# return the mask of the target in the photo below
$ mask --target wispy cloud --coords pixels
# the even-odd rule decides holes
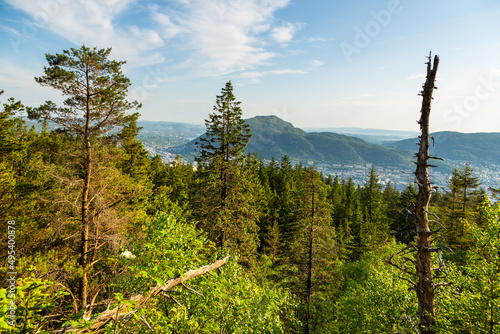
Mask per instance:
[[[500,69],[498,68],[492,68],[490,71],[490,75],[496,77],[500,76]]]
[[[324,62],[320,60],[314,59],[309,62],[309,69],[312,70],[316,70],[323,66],[324,64]]]
[[[304,74],[308,72],[309,71],[297,69],[277,69],[279,70],[259,71],[250,71],[242,73],[239,77],[244,78],[258,78],[271,75],[275,75],[296,74]]]
[[[13,97],[17,99],[23,96],[22,102],[27,105],[35,105],[40,104],[47,100],[62,102],[61,95],[57,91],[49,89],[38,84],[33,77],[41,75],[36,71],[28,68],[0,58],[0,68],[2,68],[2,72],[0,74],[0,87],[5,90],[5,95],[1,96],[4,100],[9,97]],[[30,94],[26,95],[26,91],[30,91]]]
[[[177,59],[181,53],[183,60],[171,65],[177,70],[190,71],[198,76],[220,76],[257,70],[259,66],[276,65],[272,62],[281,55],[274,49],[278,46],[282,47],[294,40],[294,35],[301,25],[281,20],[274,16],[276,11],[289,5],[290,0],[176,0],[142,4],[134,0],[74,0],[70,1],[6,0],[7,3],[29,15],[33,24],[39,29],[46,29],[78,46],[84,44],[90,46],[113,47],[113,57],[117,59],[126,59],[131,67],[147,66],[164,62],[169,52],[175,52]],[[134,18],[140,20],[151,19],[146,25],[135,23]]]
[[[60,36],[77,45],[85,44],[89,46],[112,47],[114,56],[119,59],[126,59],[133,66],[147,65],[163,61],[163,57],[158,52],[148,52],[164,45],[164,41],[156,31],[139,27],[135,25],[120,26],[114,21],[135,1],[131,0],[110,0],[106,1],[88,0],[54,1],[22,0],[24,1],[6,0],[12,6],[23,11],[32,17],[32,23],[39,29],[46,29]]]
[[[175,11],[165,7],[152,7],[152,16],[165,29],[165,38],[176,37],[182,38],[186,50],[190,52],[191,64],[197,67],[201,75],[225,75],[236,72],[251,70],[261,65],[269,65],[271,60],[278,55],[268,46],[273,43],[284,43],[292,40],[296,26],[288,22],[278,22],[274,16],[275,11],[288,5],[290,0],[216,0],[212,1],[200,0],[179,0],[179,10]]]
[[[427,75],[421,73],[419,74],[412,74],[406,77],[405,79],[407,80],[411,80],[416,79],[425,78],[426,76]]]
[[[294,32],[296,31],[297,27],[297,26],[289,22],[285,22],[283,25],[274,27],[271,32],[271,35],[273,39],[279,43],[284,43],[288,42],[292,40],[294,36]]]

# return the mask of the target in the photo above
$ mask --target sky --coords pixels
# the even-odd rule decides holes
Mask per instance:
[[[429,52],[439,55],[440,60],[431,114],[431,131],[500,132],[500,0],[439,0],[358,0],[167,0],[163,1],[133,0],[0,0],[0,88],[6,91],[0,98],[13,97],[27,105],[36,106],[49,99],[61,104],[62,98],[57,91],[37,84],[33,78],[43,74],[46,53],[55,54],[71,48],[89,47],[112,48],[111,59],[127,61],[122,70],[132,80],[128,98],[142,102],[141,120],[186,122],[202,124],[214,110],[215,98],[230,79],[236,99],[241,102],[244,119],[260,115],[274,115],[303,128],[354,127],[417,131],[421,100],[418,94],[425,80],[426,63]]]

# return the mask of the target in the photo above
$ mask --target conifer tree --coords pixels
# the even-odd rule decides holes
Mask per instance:
[[[199,154],[197,161],[201,167],[198,188],[195,198],[195,218],[199,220],[202,227],[221,250],[229,249],[240,253],[240,262],[245,263],[251,263],[257,249],[258,240],[257,229],[257,222],[260,216],[257,196],[259,183],[255,179],[250,170],[244,167],[244,150],[251,136],[249,126],[242,118],[241,102],[236,101],[230,80],[222,90],[221,95],[217,95],[214,111],[206,121],[206,132],[196,144]]]
[[[196,143],[199,153],[198,161],[207,166],[212,165],[220,164],[226,167],[229,162],[233,161],[240,162],[244,157],[244,151],[251,137],[249,125],[245,123],[242,117],[241,102],[236,101],[233,91],[233,87],[230,80],[222,90],[221,95],[216,96],[216,103],[214,106],[214,111],[205,122],[206,128],[205,136],[201,137],[199,142]],[[223,174],[220,178],[224,178]]]
[[[79,219],[81,224],[79,249],[81,274],[79,285],[79,307],[84,310],[89,302],[89,278],[96,259],[96,251],[102,247],[102,237],[96,231],[92,240],[91,233],[97,229],[96,219],[109,208],[114,207],[123,201],[123,197],[119,196],[110,202],[96,203],[97,173],[103,171],[95,167],[97,158],[101,154],[106,154],[106,143],[101,142],[114,128],[123,126],[127,122],[126,112],[140,107],[139,102],[128,102],[127,94],[130,81],[122,72],[121,68],[125,61],[108,60],[112,48],[100,49],[83,46],[79,49],[64,50],[61,54],[45,54],[49,66],[44,68],[44,75],[35,79],[39,84],[59,90],[66,98],[62,107],[50,101],[39,107],[28,109],[29,118],[42,121],[47,119],[76,140],[78,147],[77,151],[81,172],[77,176],[81,182],[79,201],[80,205],[80,215]],[[105,171],[100,177],[110,177]]]
[[[314,295],[323,291],[327,283],[331,282],[331,273],[334,261],[337,257],[337,243],[331,216],[331,205],[328,201],[326,185],[321,179],[319,173],[312,169],[306,169],[301,172],[300,183],[296,194],[298,201],[297,216],[297,225],[294,231],[293,239],[290,243],[290,250],[287,257],[289,266],[288,275],[293,275],[288,278],[292,284],[292,289],[303,299],[305,308],[303,313],[305,334],[313,331],[316,315],[315,300]]]
[[[340,225],[339,229],[343,230],[342,234],[344,235],[345,241],[340,241],[341,243],[346,245],[346,254],[352,259],[359,259],[363,253],[367,251],[369,247],[366,235],[366,226],[363,221],[363,216],[360,201],[360,192],[356,187],[351,177],[344,186],[345,190],[343,195],[341,211]]]
[[[394,215],[394,219],[392,223],[391,228],[395,236],[396,240],[403,243],[408,244],[413,241],[416,235],[416,231],[415,226],[414,217],[411,213],[412,207],[416,199],[417,191],[416,187],[410,183],[400,195],[396,206],[397,210]]]
[[[447,241],[453,250],[464,249],[471,245],[468,243],[467,230],[464,220],[474,221],[479,224],[479,215],[476,208],[483,198],[482,193],[478,188],[481,184],[478,177],[473,176],[473,170],[468,163],[461,169],[454,169],[452,176],[447,183],[448,189],[444,196],[444,207],[442,208],[444,220],[443,222],[447,228],[444,232]]]
[[[366,237],[369,245],[372,249],[383,244],[386,241],[389,230],[388,229],[388,223],[384,216],[385,210],[385,206],[383,199],[382,186],[378,183],[379,181],[378,175],[373,167],[368,174],[368,178],[363,188],[361,197],[364,220],[363,226],[364,224],[363,232],[367,234],[361,238]]]

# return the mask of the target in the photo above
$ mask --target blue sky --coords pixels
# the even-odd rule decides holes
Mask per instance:
[[[62,101],[58,92],[37,85],[33,78],[42,74],[46,53],[54,53],[82,45],[113,48],[112,59],[127,60],[124,70],[132,82],[130,97],[143,102],[142,119],[202,123],[212,111],[216,96],[228,80],[232,81],[236,98],[241,102],[245,118],[261,115],[276,115],[300,127],[357,127],[402,130],[417,130],[421,99],[418,94],[424,79],[426,57],[430,50],[441,58],[431,117],[431,131],[451,130],[465,132],[500,132],[500,2],[493,0],[464,1],[396,0],[348,1],[326,0],[175,0],[168,1],[96,0],[4,0],[0,2],[0,89],[6,90],[3,99],[12,96],[28,105],[36,106],[46,100]]]

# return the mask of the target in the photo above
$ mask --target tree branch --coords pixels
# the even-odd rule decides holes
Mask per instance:
[[[90,333],[94,332],[111,321],[118,321],[138,309],[142,307],[149,301],[156,296],[172,288],[177,285],[181,284],[190,279],[192,279],[205,274],[213,270],[218,269],[224,265],[225,265],[229,257],[228,256],[223,259],[218,260],[211,264],[199,268],[195,270],[190,270],[183,275],[170,279],[163,285],[157,285],[148,292],[144,294],[139,294],[130,298],[129,301],[135,302],[136,305],[135,310],[130,308],[127,304],[120,304],[114,308],[106,310],[94,318],[91,325],[87,328],[75,328],[71,326],[63,329],[62,333],[75,333],[79,334],[84,333]]]

